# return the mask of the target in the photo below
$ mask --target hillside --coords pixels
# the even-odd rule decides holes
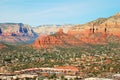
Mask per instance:
[[[119,73],[120,71],[120,60],[120,53],[119,55],[120,49],[120,43],[116,43],[118,42],[114,43],[110,43],[103,45],[87,45],[81,46],[75,47],[77,46],[66,48],[60,47],[56,47],[44,49],[36,49],[26,45],[7,45],[7,48],[3,49],[0,50],[0,72],[3,73],[12,72],[31,68],[49,67],[51,68],[59,66],[67,66],[71,65],[76,66],[78,67],[80,71],[79,71],[78,75],[84,78],[87,77],[111,77],[112,74]],[[36,74],[40,74],[41,73],[35,72]]]
[[[46,36],[39,37],[34,43],[33,46],[37,47],[38,48],[48,48],[58,46],[66,47],[73,46],[77,46],[82,44],[82,42],[79,42],[81,41],[73,36],[67,34],[63,32],[63,29],[59,29],[59,31],[54,34]]]
[[[83,25],[77,25],[73,27],[70,28],[67,33],[64,33],[64,28],[63,30],[59,30],[57,33],[50,35],[42,37],[40,37],[35,41],[33,45],[38,48],[45,48],[57,45],[58,46],[62,46],[62,47],[67,44],[70,44],[66,46],[70,46],[72,45],[77,46],[81,46],[81,44],[105,44],[109,42],[120,42],[119,39],[120,41],[120,15],[119,13],[115,15],[108,18],[100,18],[94,21],[87,23]]]
[[[88,34],[90,30],[94,32],[95,33],[101,33],[108,34],[106,36],[108,37],[106,37],[109,41],[109,38],[113,37],[113,36],[117,38],[120,38],[120,13],[118,13],[110,17],[106,18],[100,18],[94,21],[92,21],[82,25],[79,25],[71,28],[73,29],[69,30],[69,33],[76,36],[77,35],[78,37],[81,33],[82,32],[86,32],[83,34]],[[88,30],[87,32],[85,31]]]
[[[78,32],[74,31],[69,31],[68,33],[64,33],[63,30],[64,29],[60,29],[57,33],[51,35],[43,36],[39,37],[34,43],[33,46],[37,47],[38,48],[47,48],[59,46],[64,47],[69,47],[80,46],[88,44],[105,44],[107,43],[109,34],[108,34],[105,32],[94,32],[91,30],[86,30]],[[109,39],[111,38],[110,36]]]
[[[78,30],[88,28],[92,28],[93,26],[99,28],[105,28],[103,27],[112,28],[120,28],[120,13],[118,13],[114,15],[107,18],[99,18],[95,20],[82,25],[80,25],[73,27],[74,30]]]
[[[28,42],[33,41],[37,36],[35,32],[33,31],[29,25],[27,25],[20,23],[0,23],[0,41],[3,42],[13,43]]]

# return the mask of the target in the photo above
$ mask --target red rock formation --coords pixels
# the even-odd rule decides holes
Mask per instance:
[[[0,27],[0,35],[2,35],[2,29]]]
[[[96,28],[92,29],[94,28],[88,28],[90,29],[77,30],[79,31],[73,30],[69,30],[68,34],[71,35],[75,36],[77,38],[81,41],[85,43],[99,44],[102,44],[106,42],[107,32],[103,30],[100,30],[100,31]]]
[[[47,48],[55,46],[59,46],[70,45],[80,45],[81,43],[79,39],[77,39],[73,36],[63,33],[63,29],[59,29],[59,31],[55,34],[47,36],[45,36],[38,38],[35,42],[33,46],[37,47],[38,48]]]
[[[55,46],[59,46],[67,44],[76,46],[80,46],[80,45],[85,43],[94,44],[105,44],[107,40],[107,32],[103,30],[100,30],[100,31],[95,29],[95,32],[92,31],[92,29],[86,29],[79,31],[69,30],[67,34],[63,33],[63,31],[61,28],[56,34],[48,36],[44,36],[39,38],[35,41],[34,46],[38,48],[46,48]]]
[[[38,47],[39,48],[47,48],[51,46],[60,45],[62,45],[63,42],[58,38],[54,36],[46,36],[41,38],[40,38],[35,41],[34,46]]]
[[[35,42],[35,46],[38,47],[45,47],[57,45],[60,46],[58,45],[63,45],[67,44],[77,46],[79,46],[84,43],[95,44],[104,44],[111,41],[114,41],[115,38],[118,42],[118,38],[120,40],[120,14],[117,14],[117,15],[107,18],[101,18],[96,20],[83,25],[78,26],[80,25],[74,27],[67,32],[67,34],[63,33],[63,29],[59,29],[59,30],[56,34],[55,33],[53,37],[53,35],[44,37],[45,38],[40,38]]]
[[[41,37],[36,40],[34,44],[35,47],[40,48],[46,48],[54,46],[59,46],[67,44],[75,46],[80,46],[80,45],[85,43],[94,44],[104,44],[108,42],[109,40],[108,36],[109,37],[112,37],[114,35],[119,35],[118,32],[114,32],[111,36],[111,32],[108,32],[110,31],[106,28],[98,28],[100,29],[96,28],[92,29],[94,28],[87,28],[89,29],[84,29],[80,30],[76,31],[78,30],[69,30],[67,34],[63,33],[63,30],[61,29],[55,34],[53,35]]]
[[[47,48],[52,46],[61,45],[63,44],[62,39],[61,41],[62,36],[59,36],[63,34],[63,30],[61,29],[60,29],[57,35],[43,36],[39,38],[35,41],[34,46],[38,48]]]
[[[34,40],[34,37],[35,39],[37,35],[36,35],[29,25],[27,25],[20,23],[1,23],[0,26],[0,41],[8,42],[13,43],[21,42],[25,42]]]

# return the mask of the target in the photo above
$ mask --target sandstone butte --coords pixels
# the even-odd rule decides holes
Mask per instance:
[[[36,40],[33,45],[34,46],[38,48],[46,48],[56,46],[62,46],[66,44],[66,43],[69,44],[76,44],[77,41],[79,45],[78,39],[76,39],[73,37],[69,35],[64,33],[63,30],[64,29],[58,29],[60,30],[56,33],[52,35],[44,36],[41,37]]]
[[[63,29],[58,29],[60,30],[56,33],[55,34],[42,37],[40,37],[34,42],[34,46],[38,48],[47,48],[53,46],[62,46],[60,45],[65,46],[63,45],[72,46],[70,45],[76,46],[80,46],[84,44],[106,44],[108,42],[115,41],[119,41],[120,43],[120,13],[117,14],[112,16],[108,18],[100,18],[94,21],[81,25],[79,25],[75,26],[68,30],[68,32],[66,33],[63,32]]]
[[[120,28],[117,27],[117,28],[112,27],[114,28],[104,27],[97,29],[99,28],[91,27],[93,28],[89,28],[77,30],[70,30],[66,33],[67,34],[63,33],[63,29],[59,29],[59,30],[56,34],[52,35],[44,36],[39,38],[35,41],[34,46],[38,48],[46,48],[56,46],[61,46],[67,44],[77,46],[75,45],[80,46],[82,44],[86,43],[93,44],[104,44],[110,41],[109,40],[109,39],[114,36],[120,39]]]

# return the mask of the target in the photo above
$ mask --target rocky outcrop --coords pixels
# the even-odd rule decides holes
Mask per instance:
[[[101,32],[97,32],[95,29],[94,31],[91,29],[87,29],[89,30],[85,29],[87,30],[77,31],[77,32],[72,30],[68,31],[67,35],[65,32],[64,34],[62,29],[60,29],[57,33],[53,35],[45,36],[38,38],[33,45],[34,46],[38,48],[47,48],[57,46],[63,46],[61,47],[68,46],[66,47],[73,46],[80,46],[86,44],[105,44],[107,41],[107,31],[106,33],[103,29],[103,33],[101,30]]]
[[[29,25],[27,25],[20,23],[0,23],[0,41],[5,42],[15,43],[20,42],[26,42],[33,41],[36,37],[37,36],[35,32],[33,31]]]
[[[68,32],[66,33],[63,32],[63,29],[58,29],[60,30],[56,33],[52,35],[44,37],[41,37],[35,41],[34,46],[38,47],[39,48],[43,47],[42,48],[46,47],[53,46],[57,45],[58,46],[62,45],[62,47],[65,45],[69,46],[73,45],[75,46],[79,46],[85,44],[106,44],[107,42],[116,41],[120,42],[120,13],[117,14],[108,18],[100,18],[94,21],[87,23],[83,25],[79,25],[75,26],[68,30]]]
[[[113,28],[112,29],[104,27],[105,28],[98,28],[94,27],[94,28],[83,29],[79,30],[75,31],[77,30],[70,30],[69,29],[68,34],[74,36],[80,40],[85,43],[94,44],[104,44],[108,42],[115,41],[119,42],[120,38],[120,34],[119,31],[120,33],[120,28],[117,29]]]
[[[63,43],[60,36],[59,35],[55,36],[53,35],[49,35],[51,36],[43,36],[39,38],[35,41],[34,46],[38,48],[46,48],[57,45],[62,45]],[[63,31],[61,30],[57,33],[63,34],[64,33],[60,31]]]
[[[80,40],[81,41],[85,43],[94,44],[105,44],[107,41],[107,32],[104,30],[100,30],[102,31],[97,30],[97,28],[92,28],[88,29],[85,29],[77,31],[76,30],[72,30],[68,31],[68,34],[74,36]]]
[[[46,36],[44,37],[43,37],[39,39],[35,42],[35,46],[38,48],[46,48],[57,45],[62,45],[63,44],[61,40],[58,38],[54,36]]]
[[[0,27],[0,35],[2,35],[2,31]]]
[[[63,29],[58,29],[60,30],[56,33],[52,35],[44,36],[39,38],[34,42],[33,46],[37,47],[38,48],[48,48],[56,46],[62,46],[63,47],[68,45],[71,46],[69,45],[74,45],[75,46],[76,45],[77,46],[81,44],[80,40],[77,39],[73,36],[67,34],[63,32]]]
[[[108,18],[100,18],[94,21],[87,23],[83,25],[79,25],[74,27],[70,30],[69,29],[68,34],[71,34],[75,36],[79,36],[82,40],[83,41],[90,43],[88,42],[90,41],[95,42],[95,43],[100,41],[97,41],[102,39],[104,42],[104,40],[109,41],[109,38],[113,37],[113,36],[117,38],[120,38],[120,13],[117,13],[117,14]],[[94,38],[93,40],[93,36],[95,36]],[[98,37],[96,36],[97,34],[98,36]]]

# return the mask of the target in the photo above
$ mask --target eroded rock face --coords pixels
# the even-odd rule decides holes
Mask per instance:
[[[0,35],[2,35],[2,31],[0,27]]]
[[[68,31],[68,34],[74,36],[80,40],[81,41],[85,43],[96,44],[102,44],[106,43],[107,39],[106,40],[107,36],[107,33],[104,29],[99,31],[98,29],[94,28],[95,29],[91,28],[89,29],[85,29],[77,31],[75,30],[76,31],[72,30]]]
[[[39,39],[36,41],[35,40],[34,46],[36,46],[38,48],[46,48],[57,45],[62,45],[63,43],[60,39],[54,36],[47,36],[43,37]]]
[[[46,48],[56,46],[63,46],[67,44],[67,46],[72,46],[70,45],[75,46],[80,46],[84,44],[105,44],[111,40],[108,40],[114,36],[119,37],[119,36],[114,35],[116,34],[111,34],[107,28],[100,28],[102,29],[94,28],[88,28],[90,29],[85,29],[77,31],[75,30],[69,30],[67,34],[63,33],[63,30],[61,29],[55,34],[53,35],[41,37],[35,41],[34,46],[38,48]]]
[[[106,44],[108,42],[115,41],[119,41],[120,43],[120,14],[117,14],[108,18],[100,18],[94,21],[87,23],[83,25],[78,25],[74,27],[73,26],[71,30],[70,28],[66,34],[63,31],[63,29],[59,29],[59,30],[56,34],[49,36],[43,37],[45,38],[39,38],[37,41],[36,39],[35,46],[37,47],[41,47],[41,44],[43,48],[44,46],[44,44],[48,46],[58,45],[62,45],[69,44],[69,46],[72,45],[77,46],[81,46],[83,44]],[[57,44],[59,43],[59,39],[61,44]],[[56,42],[58,41],[58,43],[54,43]]]
[[[27,25],[20,23],[1,23],[0,26],[0,41],[5,42],[15,43],[20,42],[27,42],[33,40],[35,38],[36,38],[37,35],[36,35],[29,25]]]
[[[69,29],[68,34],[69,34],[76,36],[81,38],[79,39],[85,42],[86,42],[90,43],[88,42],[95,43],[100,42],[100,41],[104,42],[109,41],[109,38],[113,37],[113,36],[117,38],[120,38],[120,13],[117,14],[112,16],[108,18],[100,18],[94,21],[87,23],[83,25],[79,25],[74,27],[70,30]]]
[[[63,34],[59,35],[61,34],[56,34],[56,36],[48,36],[40,38],[39,39],[35,41],[34,46],[36,46],[38,48],[46,48],[57,45],[58,46],[64,46],[65,44],[69,44],[69,46],[71,45],[76,46],[80,46],[84,44],[105,44],[111,40],[108,40],[114,36],[115,35],[110,35],[109,32],[108,33],[106,29],[104,29],[99,31],[99,30],[92,31],[91,29],[87,29],[89,30],[79,31],[75,32],[77,31],[69,31],[69,33],[67,34]],[[115,39],[114,37],[113,39]]]
[[[46,48],[57,45],[62,45],[63,43],[61,39],[62,37],[61,38],[59,34],[63,35],[61,34],[63,34],[63,30],[61,28],[57,34],[57,37],[56,35],[44,36],[43,36],[39,38],[35,41],[34,46],[38,48]]]
[[[34,46],[38,48],[47,48],[56,46],[60,46],[71,45],[76,45],[76,46],[81,44],[81,42],[73,36],[67,34],[63,32],[63,29],[59,29],[59,31],[55,34],[41,37],[37,39],[33,45]]]

